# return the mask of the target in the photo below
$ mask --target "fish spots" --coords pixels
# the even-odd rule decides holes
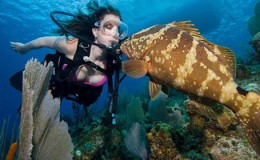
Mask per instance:
[[[237,93],[236,89],[237,85],[232,81],[230,81],[227,83],[223,86],[222,86],[221,90],[221,94],[219,98],[219,101],[222,103],[227,103],[229,101],[234,99],[234,97]]]
[[[149,45],[153,43],[153,40],[152,39],[148,39],[146,42],[147,45]]]
[[[204,96],[204,91],[208,89],[207,83],[205,80],[201,85],[201,87],[197,90],[197,94],[200,96]]]
[[[171,57],[170,53],[171,54],[173,50],[177,48],[181,40],[181,38],[184,32],[183,31],[179,31],[179,34],[178,32],[177,38],[175,38],[171,39],[171,40],[166,47],[166,49],[161,51],[161,54],[166,58],[164,59],[169,60]]]
[[[163,74],[164,72],[165,71],[160,68],[155,68],[154,70],[156,74]]]
[[[207,59],[212,62],[217,62],[218,60],[217,56],[212,53],[213,52],[208,49],[209,48],[204,47],[204,49],[207,55]]]
[[[161,57],[156,57],[154,58],[156,63],[160,63],[161,61]]]
[[[172,57],[171,56],[170,53],[169,55],[170,51],[167,52],[166,50],[162,50],[161,53],[167,61],[168,60]]]
[[[166,60],[169,60],[171,58],[170,54],[166,54],[165,56]]]
[[[237,116],[242,116],[244,117],[239,120],[241,121],[245,124],[246,123],[248,123],[248,119],[246,118],[250,115],[248,115],[249,109],[248,107],[245,107],[241,109],[237,112],[236,113]]]
[[[180,42],[182,36],[184,32],[185,31],[180,31],[179,34],[178,34],[176,39],[172,39],[170,44],[167,46],[167,50],[171,50],[177,48]]]
[[[205,80],[201,83],[201,87],[197,90],[197,94],[200,96],[204,96],[204,93],[208,88],[209,81],[210,82],[214,80],[220,80],[220,79],[212,70],[208,69],[207,72],[207,76]]]
[[[227,76],[230,74],[225,66],[221,65],[220,66],[220,71]]]
[[[260,103],[259,105],[260,101],[259,97],[256,93],[250,92],[249,92],[246,97],[246,100],[245,97],[242,95],[237,96],[240,98],[237,98],[240,103],[242,103],[242,108],[239,114],[244,114],[246,113],[241,113],[243,109],[247,108],[248,110],[248,107],[253,106],[253,104],[259,104],[256,106],[256,110],[260,110]]]
[[[165,59],[162,59],[161,63],[164,64],[165,63]]]
[[[176,85],[179,86],[183,86],[185,83],[185,79],[181,77],[176,77],[175,82]]]
[[[148,56],[145,56],[144,59],[147,63],[148,62],[152,59]]]
[[[200,62],[200,67],[204,68],[205,69],[208,67],[204,64],[205,63]]]
[[[175,80],[176,85],[181,86],[183,86],[185,84],[185,80],[188,75],[190,75],[193,71],[193,67],[191,66],[197,62],[196,56],[197,54],[196,50],[197,46],[199,43],[195,40],[193,40],[192,43],[192,45],[189,51],[186,55],[184,64],[179,67],[178,69],[177,67],[177,78]]]
[[[214,80],[220,80],[220,78],[214,73],[216,72],[212,72],[214,71],[208,69],[208,74],[207,79],[211,81]]]
[[[218,49],[217,45],[214,45],[213,50],[216,55],[220,55],[221,53],[222,52]]]

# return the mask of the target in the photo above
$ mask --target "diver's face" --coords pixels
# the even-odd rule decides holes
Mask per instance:
[[[98,25],[101,27],[97,28],[93,28],[92,30],[95,37],[95,42],[101,44],[108,45],[106,46],[111,46],[119,42],[119,28],[117,24],[117,22],[121,22],[119,17],[113,14],[106,14],[103,19],[100,21]]]

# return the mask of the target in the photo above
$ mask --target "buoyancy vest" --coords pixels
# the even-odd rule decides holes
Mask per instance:
[[[45,61],[49,62],[52,61],[54,65],[54,72],[51,79],[49,89],[51,90],[52,94],[54,97],[58,97],[62,99],[64,98],[75,101],[86,106],[87,106],[95,102],[100,95],[102,91],[103,86],[92,86],[87,84],[83,84],[83,82],[76,82],[72,81],[76,71],[80,65],[85,64],[86,64],[98,70],[107,74],[106,70],[103,69],[99,66],[90,61],[84,61],[84,56],[89,56],[90,52],[90,49],[91,45],[87,43],[82,41],[79,39],[76,52],[74,57],[73,60],[66,58],[64,54],[57,51],[56,52],[55,54],[49,54],[45,57]],[[61,67],[65,64],[67,64],[66,68],[64,69]]]

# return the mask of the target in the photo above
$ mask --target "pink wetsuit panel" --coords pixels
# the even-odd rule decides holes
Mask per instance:
[[[101,86],[105,84],[107,80],[107,76],[104,76],[102,80],[98,82],[94,83],[90,83],[86,81],[84,81],[84,84],[87,84],[93,86],[98,86],[96,87]]]
[[[107,80],[107,76],[104,76],[102,80],[98,82],[94,83],[91,83],[86,81],[82,82],[87,85],[90,85],[96,87],[101,86],[105,84]],[[73,80],[75,82],[79,81],[78,80],[76,76],[77,75],[74,75]]]
[[[104,76],[102,80],[100,82],[92,83],[85,81],[83,82],[84,84],[89,85],[96,87],[101,86],[105,84],[107,80],[107,76]],[[73,80],[75,82],[77,82],[78,81],[76,75],[74,75]],[[64,70],[68,65],[69,64],[63,64],[62,69]]]
[[[62,66],[62,70],[63,70],[69,65],[67,64],[63,64]]]

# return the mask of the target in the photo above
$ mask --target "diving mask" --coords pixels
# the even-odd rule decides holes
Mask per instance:
[[[128,31],[128,25],[121,21],[113,20],[107,20],[105,21],[99,21],[94,24],[94,26],[99,28],[104,34],[110,36],[114,36],[120,40],[124,39],[127,35]]]

